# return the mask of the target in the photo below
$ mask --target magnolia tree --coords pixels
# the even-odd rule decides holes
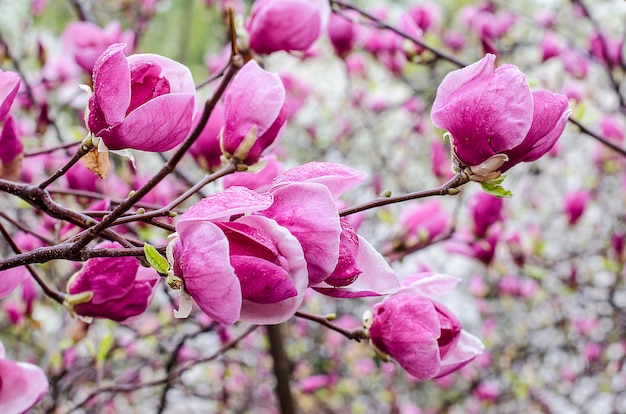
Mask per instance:
[[[0,412],[177,412],[625,412],[626,342],[624,127],[626,61],[622,55],[625,3],[616,0],[592,5],[590,1],[508,2],[417,1],[388,4],[349,3],[337,0],[181,1],[152,0],[50,1],[35,0],[0,4],[0,256]]]

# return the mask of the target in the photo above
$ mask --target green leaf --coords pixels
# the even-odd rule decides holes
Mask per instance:
[[[160,274],[164,275],[168,273],[169,265],[167,259],[160,254],[155,247],[145,242],[144,247],[144,251],[146,258],[151,266]]]
[[[508,198],[512,197],[512,192],[506,189],[499,184],[503,180],[497,179],[485,182],[481,182],[482,190],[496,197],[501,198],[505,197]]]

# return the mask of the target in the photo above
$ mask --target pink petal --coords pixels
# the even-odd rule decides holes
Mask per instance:
[[[571,111],[567,97],[565,95],[553,93],[545,90],[533,91],[534,109],[534,114],[531,127],[524,141],[517,147],[510,151],[505,152],[509,157],[509,162],[503,166],[502,171],[506,171],[508,167],[514,165],[514,163],[535,161],[549,151],[554,145],[562,133],[568,120]]]
[[[297,296],[298,292],[292,282],[287,271],[281,267],[266,260],[257,257],[249,256],[231,255],[230,260],[240,281],[244,300],[259,304],[272,304],[288,298]]]
[[[260,211],[265,210],[271,206],[274,200],[273,195],[268,193],[257,193],[245,187],[237,186],[232,186],[218,193],[213,194],[203,199],[198,203],[189,208],[180,218],[177,225],[177,230],[193,222],[204,221],[227,221],[231,216]]]
[[[281,80],[277,75],[263,70],[253,59],[239,71],[226,91],[224,98],[225,116],[225,124],[223,132],[223,145],[226,152],[234,153],[243,139],[253,127],[257,127],[257,136],[263,135],[274,123],[282,110],[285,100],[285,90]]]
[[[128,114],[122,122],[97,133],[102,138],[109,149],[115,150],[128,148],[146,151],[164,152],[171,149],[180,144],[187,136],[191,127],[195,104],[195,96],[191,94],[165,94],[152,99]]]
[[[96,62],[93,69],[93,73],[94,95],[108,125],[115,125],[122,122],[126,115],[126,111],[129,105],[131,96],[130,71],[126,56],[123,51],[127,44],[117,43],[108,47]]]
[[[479,164],[491,156],[513,148],[521,143],[530,128],[532,120],[532,96],[524,75],[518,68],[512,65],[504,65],[494,69],[495,55],[488,54],[485,58],[465,68],[452,72],[445,77],[438,90],[431,114],[432,121],[437,127],[448,130],[453,137],[454,148],[460,160],[465,164],[471,166]]]
[[[274,196],[274,202],[271,207],[261,213],[262,215],[276,220],[280,225],[285,227],[300,241],[307,263],[309,274],[309,283],[313,285],[318,284],[332,273],[338,262],[341,227],[339,217],[329,190],[324,185],[313,183],[293,183],[270,190]]]
[[[112,299],[117,299],[126,295],[135,279],[139,263],[137,259],[133,257],[118,257],[114,258],[108,257],[96,257],[88,260],[80,271],[73,275],[68,284],[68,293],[73,294],[89,291],[93,291],[93,297],[90,302],[96,306]],[[122,248],[121,244],[114,242],[102,242],[95,247],[100,248]]]
[[[16,362],[4,359],[0,359],[0,412],[7,413],[24,413],[40,401],[48,390],[48,381],[43,371],[38,367],[32,364],[23,362]]]
[[[459,277],[439,273],[427,272],[423,272],[407,277],[402,280],[402,286],[401,291],[412,291],[422,296],[434,299],[439,296],[453,291],[455,287],[461,280]]]
[[[182,273],[186,288],[189,293],[201,309],[212,318],[223,325],[230,325],[239,319],[242,301],[240,283],[230,263],[228,241],[221,230],[215,224],[208,222],[201,222],[178,229],[180,240],[180,250],[175,250],[175,260]]]
[[[476,357],[484,352],[484,345],[478,338],[463,330],[462,329],[459,340],[454,348],[445,356],[441,362],[441,368],[436,377],[437,378],[447,375],[461,368],[470,362]]]
[[[13,72],[3,71],[0,70],[0,122],[4,119],[8,113],[15,98],[18,92],[20,84],[20,78],[18,74]]]
[[[356,265],[362,272],[353,284],[338,289],[325,283],[312,287],[317,291],[329,296],[341,298],[353,298],[386,295],[396,292],[400,287],[400,282],[396,274],[378,251],[363,237],[359,236],[359,254],[356,259]]]
[[[241,312],[241,321],[257,324],[277,324],[285,321],[292,317],[303,302],[308,283],[307,263],[299,242],[287,229],[281,226],[273,220],[260,216],[246,216],[237,220],[252,227],[261,229],[272,238],[280,254],[287,260],[283,265],[289,274],[297,292],[297,296],[288,298],[279,302],[266,304],[262,304],[244,300]]]
[[[311,162],[291,168],[274,180],[274,184],[279,184],[293,182],[311,182],[323,184],[329,189],[334,199],[337,199],[347,191],[365,180],[366,174],[350,167],[340,164],[321,162]]]
[[[0,135],[0,162],[6,166],[8,164],[22,154],[24,146],[16,131],[12,115],[6,119]]]
[[[0,271],[0,299],[4,298],[11,294],[21,283],[27,276],[26,269],[22,266]]]
[[[130,71],[136,65],[146,62],[160,66],[160,76],[166,78],[169,83],[170,89],[170,93],[177,94],[190,94],[195,95],[195,87],[192,76],[189,69],[184,65],[171,59],[155,54],[136,54],[128,56],[127,60]]]

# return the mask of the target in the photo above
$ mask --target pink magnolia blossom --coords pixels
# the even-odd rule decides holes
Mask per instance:
[[[0,344],[0,412],[5,413],[25,413],[42,399],[44,395],[48,392],[48,381],[42,369],[35,365],[24,362],[16,362],[6,359],[5,350],[1,341]]]
[[[89,102],[88,129],[97,137],[101,138],[109,149],[116,150],[129,148],[147,151],[166,151],[180,144],[186,137],[191,127],[195,106],[195,86],[189,69],[183,65],[170,59],[158,55],[148,54],[138,54],[127,57],[122,53],[126,45],[117,43],[108,47],[95,63],[93,74],[94,93]]]
[[[432,379],[447,375],[463,367],[483,352],[484,347],[480,340],[462,329],[459,321],[451,311],[432,298],[451,291],[460,279],[448,275],[429,273],[420,273],[403,280],[401,289],[373,307],[373,317],[369,331],[371,343],[378,351],[393,358],[411,375],[420,380]]]
[[[103,29],[93,23],[86,21],[75,21],[68,24],[62,35],[62,42],[74,57],[77,64],[87,72],[92,73],[95,64],[98,59],[110,45],[117,43],[125,43],[124,52],[128,54],[132,53],[132,46],[135,37],[133,31],[128,31],[122,32],[120,23],[117,21],[112,21]]]
[[[0,122],[6,117],[18,92],[20,84],[20,78],[18,74],[13,72],[3,71],[0,70]]]
[[[285,103],[285,89],[281,80],[277,75],[265,71],[254,61],[250,61],[239,71],[226,91],[224,98],[224,128],[221,133],[221,142],[223,151],[226,155],[235,157],[245,164],[251,165],[256,163],[267,148],[275,141],[281,130],[286,119],[287,111]]]
[[[352,50],[357,39],[357,27],[354,22],[347,18],[333,13],[330,17],[328,25],[328,33],[331,43],[336,54],[341,57],[347,56]],[[355,14],[346,14],[350,17],[355,17]]]
[[[93,292],[91,299],[86,302],[75,305],[73,309],[77,314],[82,316],[107,318],[119,322],[126,321],[145,312],[151,301],[158,283],[160,279],[154,270],[139,266],[138,260],[133,257],[99,257],[89,259],[82,268],[68,282],[67,289],[68,293],[73,295],[85,292]],[[121,248],[122,246],[115,242],[104,242],[99,244],[97,248]]]
[[[449,213],[444,210],[439,200],[433,200],[407,207],[402,212],[396,225],[397,229],[392,240],[393,249],[397,252],[413,251],[427,245],[439,236],[443,234],[450,226],[452,219]]]
[[[0,133],[0,178],[17,181],[20,177],[24,146],[16,130],[15,124],[12,116],[9,116],[4,123],[4,124]]]
[[[567,98],[563,95],[542,90],[531,93],[524,75],[515,65],[505,65],[495,68],[495,55],[489,54],[478,62],[448,74],[439,86],[431,114],[432,122],[438,127],[449,131],[454,151],[459,162],[464,166],[477,166],[496,154],[507,154],[508,160],[499,170],[503,172],[520,162],[534,161],[550,150],[563,131],[570,113]]]
[[[260,194],[243,187],[229,187],[224,191],[205,198],[182,215],[177,225],[178,240],[173,244],[174,273],[184,279],[186,289],[201,309],[208,315],[223,325],[229,325],[240,319],[251,323],[266,324],[280,323],[291,317],[302,303],[308,282],[307,264],[299,241],[290,231],[271,218],[250,214],[268,209],[275,201],[271,193]],[[301,211],[304,216],[309,211]]]
[[[330,7],[328,2],[323,0],[260,0],[253,3],[250,17],[245,24],[250,37],[250,46],[255,53],[266,54],[278,51],[306,51],[324,31],[330,14]]]
[[[469,210],[474,223],[473,230],[475,235],[479,238],[485,237],[489,228],[494,224],[502,220],[503,218],[503,207],[504,203],[503,198],[499,198],[485,192],[477,192],[472,198],[469,203]]]
[[[204,128],[198,138],[190,148],[189,152],[199,165],[204,169],[208,171],[212,171],[222,163],[221,158],[222,153],[221,149],[219,136],[221,130],[224,125],[224,106],[218,103],[214,108]],[[193,126],[195,127],[200,119],[201,113],[197,111]]]
[[[318,292],[335,297],[352,297],[377,296],[394,292],[398,289],[399,283],[396,275],[384,259],[367,240],[357,234],[347,219],[342,219],[340,225],[341,232],[338,245],[324,245],[324,254],[317,253],[313,250],[305,249],[305,255],[313,256],[309,260],[327,257],[322,271],[321,263],[316,271],[310,273],[310,286]],[[362,172],[339,164],[316,162],[311,162],[293,168],[287,171],[275,180],[274,190],[300,182],[322,184],[327,187],[331,194],[336,206],[342,205],[340,196],[364,180],[365,176]],[[339,249],[338,256],[333,255],[335,247]],[[305,242],[311,245],[316,245],[316,240]],[[338,257],[332,265],[330,257]]]
[[[579,190],[568,193],[565,197],[564,208],[568,220],[568,224],[572,225],[576,224],[584,212],[588,203],[592,199],[592,194],[587,190]]]
[[[432,30],[436,30],[439,28],[442,18],[442,13],[441,6],[437,3],[429,1],[425,1],[413,6],[409,11],[409,13],[419,28],[424,32]]]

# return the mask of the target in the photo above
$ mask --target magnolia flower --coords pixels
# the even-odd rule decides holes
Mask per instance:
[[[357,39],[357,27],[354,22],[347,18],[333,13],[330,17],[328,24],[328,33],[331,43],[336,54],[341,57],[347,56],[352,50]]]
[[[576,224],[584,212],[589,202],[592,198],[592,194],[587,190],[578,190],[566,194],[564,204],[564,211],[566,215],[570,226]]]
[[[285,90],[281,79],[276,75],[263,70],[255,61],[250,61],[239,71],[226,91],[224,98],[224,126],[220,137],[222,149],[227,157],[235,157],[240,161],[249,165],[256,164],[264,151],[275,141],[282,128],[286,119]]]
[[[13,118],[10,115],[6,120],[0,134],[0,178],[17,181],[20,177],[23,154],[23,144],[17,133]]]
[[[111,21],[104,29],[91,22],[85,21],[75,21],[68,24],[61,37],[63,44],[72,54],[77,64],[85,71],[91,73],[98,58],[104,53],[108,46],[117,43],[124,43],[129,45],[133,43],[135,37],[133,31],[128,31],[122,32],[120,23],[117,21]],[[124,51],[127,53],[132,53],[132,46],[125,46]]]
[[[0,122],[4,119],[8,113],[11,106],[18,92],[20,84],[20,78],[18,74],[13,72],[3,71],[0,70]]]
[[[253,3],[250,17],[246,23],[246,28],[249,34],[251,49],[260,54],[267,54],[278,51],[306,51],[323,32],[330,15],[330,7],[328,2],[323,0],[260,0]]]
[[[488,54],[478,62],[448,74],[439,86],[431,114],[432,120],[435,126],[449,131],[454,152],[461,166],[476,166],[486,161],[496,154],[504,154],[508,159],[499,169],[502,173],[519,162],[534,161],[550,150],[563,131],[570,113],[566,96],[542,90],[531,93],[524,74],[514,65],[505,65],[495,68],[495,55]]]
[[[260,194],[246,188],[234,186],[205,198],[182,215],[176,227],[178,236],[172,243],[173,273],[184,280],[186,290],[205,313],[223,325],[229,325],[240,319],[248,322],[260,324],[274,324],[282,322],[291,317],[302,303],[308,282],[307,265],[301,244],[291,232],[271,218],[250,214],[268,209],[274,202],[274,197],[268,193]],[[301,209],[303,217],[317,206],[313,202],[312,209]],[[296,215],[291,219],[296,222],[300,217]]]
[[[483,352],[484,347],[480,340],[462,329],[459,321],[451,311],[433,298],[453,289],[460,279],[443,274],[421,273],[403,280],[401,289],[373,307],[369,329],[370,341],[377,351],[396,360],[408,373],[420,380],[438,378],[449,374],[461,368]]]
[[[222,152],[220,146],[220,140],[219,136],[221,130],[224,125],[224,105],[218,104],[214,107],[206,124],[198,138],[190,148],[189,152],[201,167],[208,171],[212,171],[221,165],[221,158]],[[201,118],[201,112],[196,114],[194,121],[194,128]]]
[[[43,371],[38,367],[32,364],[24,362],[15,362],[5,358],[5,350],[1,341],[0,344],[0,412],[5,413],[25,413],[42,399],[48,390],[48,381]]]
[[[151,301],[158,283],[160,279],[154,270],[139,266],[138,260],[133,257],[96,257],[88,260],[80,271],[73,275],[68,282],[67,290],[70,295],[86,294],[89,299],[85,302],[73,305],[74,312],[81,316],[106,318],[116,321],[121,322],[142,314],[147,308]],[[122,246],[115,242],[104,242],[99,244],[97,248],[121,248]]]
[[[112,150],[133,149],[162,152],[173,148],[183,141],[191,128],[195,105],[195,86],[189,69],[182,64],[161,56],[152,54],[138,54],[127,57],[122,52],[126,45],[117,43],[108,47],[95,63],[93,74],[94,92],[89,102],[88,127],[94,136],[101,138],[107,148]]]
[[[392,241],[393,248],[395,252],[411,251],[426,246],[439,236],[446,232],[450,226],[452,219],[450,214],[444,210],[439,200],[434,199],[426,202],[405,208],[398,220],[397,228]]]
[[[365,239],[358,235],[345,218],[340,221],[341,232],[338,245],[326,243],[323,247],[315,239],[305,240],[303,245],[309,245],[314,248],[304,250],[309,263],[318,263],[317,269],[310,269],[309,286],[321,293],[335,297],[352,297],[377,296],[394,292],[399,288],[399,282],[397,276],[377,250]],[[339,197],[365,179],[365,174],[352,168],[339,164],[319,162],[312,162],[292,168],[276,178],[270,192],[274,192],[281,188],[300,183],[322,184],[329,190],[336,207],[342,204]],[[319,219],[314,219],[313,230],[326,220],[321,214]],[[325,264],[319,262],[322,257],[326,257]],[[300,232],[302,236],[307,236],[309,232]]]
[[[503,216],[503,198],[496,197],[485,192],[477,192],[472,198],[469,203],[469,209],[474,225],[473,230],[476,237],[481,238],[485,237],[490,227],[497,222],[502,220]]]

